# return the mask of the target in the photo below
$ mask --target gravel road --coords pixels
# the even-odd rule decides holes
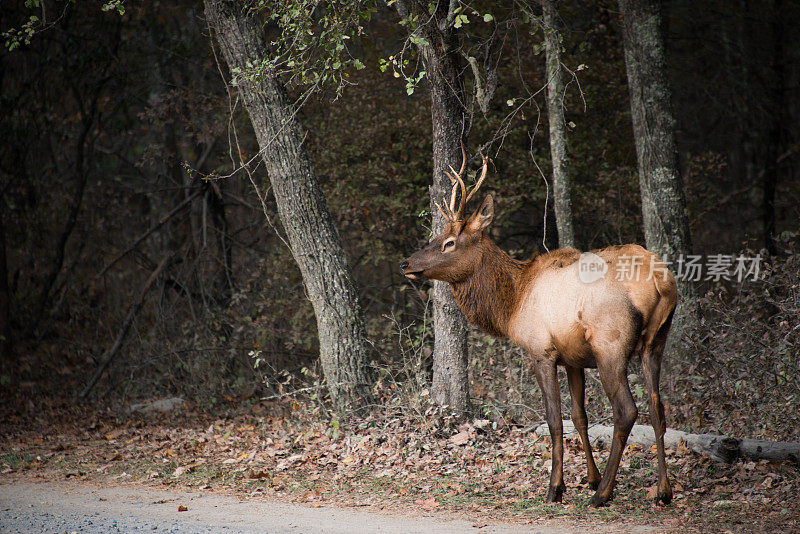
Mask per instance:
[[[100,487],[78,482],[46,483],[0,483],[0,533],[96,533],[134,532],[207,533],[289,533],[293,534],[344,533],[426,533],[569,534],[590,529],[595,532],[652,532],[657,530],[651,527],[620,528],[620,525],[583,526],[570,528],[551,525],[532,525],[477,524],[473,521],[455,519],[438,514],[410,516],[386,515],[363,509],[339,509],[326,506],[315,507],[257,500],[244,500],[229,496],[176,491],[165,491],[139,487]]]

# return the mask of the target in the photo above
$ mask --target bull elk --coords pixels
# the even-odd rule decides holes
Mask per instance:
[[[612,246],[581,255],[577,249],[562,249],[535,255],[527,261],[517,261],[501,250],[486,232],[494,216],[493,196],[487,195],[478,209],[465,220],[464,208],[480,187],[487,173],[488,158],[484,157],[481,175],[469,194],[462,178],[467,160],[462,145],[464,161],[458,173],[451,166],[452,193],[444,208],[436,204],[447,222],[442,233],[401,263],[401,272],[410,279],[424,278],[449,282],[459,306],[468,321],[495,337],[507,337],[525,349],[532,359],[536,378],[543,394],[546,417],[552,441],[552,466],[547,502],[560,502],[564,491],[562,418],[556,366],[565,366],[572,402],[571,418],[580,437],[587,461],[589,488],[596,490],[591,505],[600,506],[612,499],[616,474],[627,438],[639,414],[627,380],[627,367],[634,355],[640,357],[649,397],[650,419],[655,432],[659,468],[657,502],[669,503],[673,494],[667,474],[664,449],[665,415],[659,392],[661,360],[678,296],[674,277],[656,255],[635,244]],[[613,409],[614,432],[609,459],[602,478],[593,459],[584,404],[585,368],[595,368]],[[598,271],[587,276],[585,266],[593,263]],[[629,267],[637,266],[637,277]]]

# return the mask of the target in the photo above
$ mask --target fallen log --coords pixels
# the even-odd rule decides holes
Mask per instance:
[[[668,428],[664,436],[665,446],[675,448],[682,442],[692,451],[722,462],[731,463],[740,458],[755,460],[788,461],[800,465],[800,442],[774,442],[770,441],[709,434],[694,434]],[[655,435],[652,427],[648,425],[634,425],[627,442],[634,443],[644,448],[648,448],[655,444]],[[589,438],[592,445],[599,448],[610,445],[613,434],[613,427],[604,425],[589,425]],[[573,422],[564,419],[563,424],[564,435],[568,436],[576,434]],[[549,436],[548,424],[541,424],[534,431],[537,436]]]

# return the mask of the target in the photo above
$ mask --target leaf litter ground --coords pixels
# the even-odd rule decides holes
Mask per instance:
[[[370,415],[345,425],[321,420],[320,410],[294,402],[292,412],[278,417],[275,405],[248,402],[222,413],[211,414],[187,408],[165,415],[123,415],[65,404],[32,410],[6,403],[0,427],[0,481],[19,478],[48,480],[79,479],[110,485],[138,484],[239,494],[249,498],[277,499],[317,506],[363,506],[412,513],[450,512],[476,519],[531,523],[554,519],[576,527],[604,524],[652,525],[669,532],[709,532],[800,531],[800,472],[796,464],[742,461],[724,465],[681,448],[668,450],[668,469],[676,491],[672,506],[654,505],[656,473],[654,452],[630,445],[625,452],[618,475],[614,501],[597,511],[588,505],[592,493],[586,483],[584,458],[577,438],[567,440],[565,448],[565,480],[567,487],[563,504],[544,504],[550,465],[550,441],[534,434],[531,428],[498,428],[487,420],[461,421],[437,414],[417,418],[396,414]],[[609,451],[600,449],[594,455],[602,470]]]

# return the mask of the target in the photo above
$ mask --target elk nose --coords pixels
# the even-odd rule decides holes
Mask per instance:
[[[407,260],[403,260],[400,264],[400,270],[402,274],[408,267],[408,262]]]

